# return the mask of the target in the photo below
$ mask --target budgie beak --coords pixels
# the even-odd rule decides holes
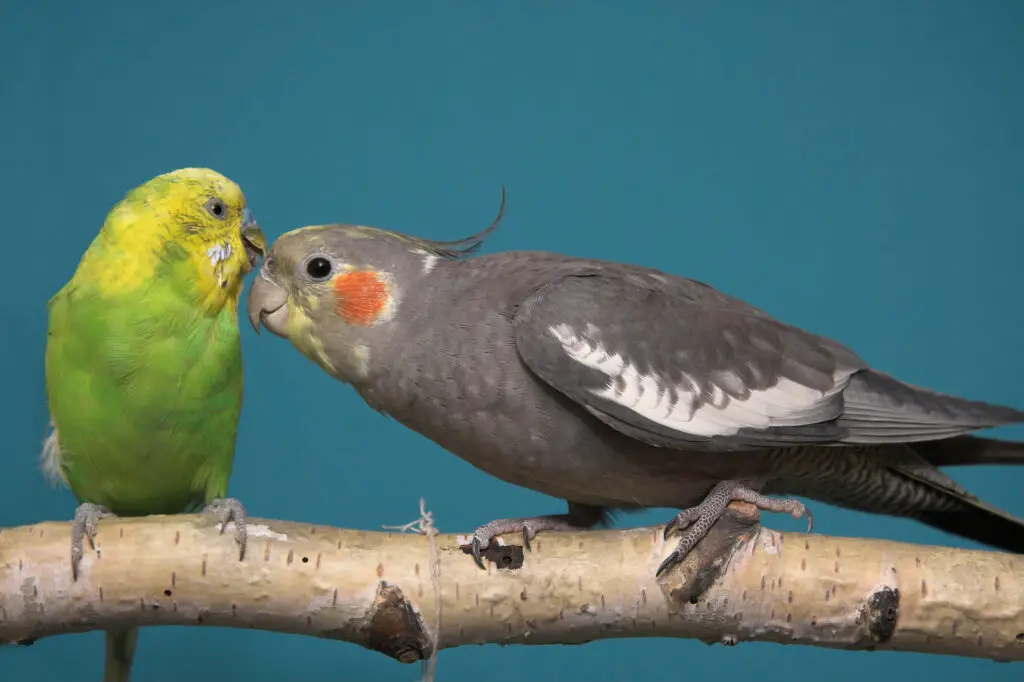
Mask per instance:
[[[244,271],[247,273],[256,267],[261,257],[265,258],[267,251],[266,239],[255,220],[251,211],[246,207],[243,216],[243,222],[241,228],[241,235],[247,258],[248,268]]]
[[[247,310],[248,318],[255,331],[259,335],[261,324],[274,334],[285,338],[285,328],[288,317],[288,296],[286,291],[267,277],[266,273],[262,271],[254,279],[247,298]]]

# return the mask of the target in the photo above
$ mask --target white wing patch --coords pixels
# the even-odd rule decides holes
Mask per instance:
[[[560,324],[548,328],[573,360],[607,375],[610,379],[603,389],[590,389],[595,395],[623,406],[651,421],[684,433],[705,437],[734,435],[741,429],[806,424],[819,406],[844,388],[850,372],[841,370],[832,389],[823,393],[783,377],[769,389],[751,392],[746,400],[732,399],[723,391],[722,386],[735,390],[746,386],[737,374],[726,370],[715,373],[711,378],[711,398],[699,406],[692,378],[684,374],[687,383],[674,384],[654,373],[643,373],[619,353],[609,353],[601,343],[591,340],[597,330],[590,324],[585,335],[580,335],[568,325]]]
[[[66,477],[61,466],[62,458],[62,452],[59,440],[59,435],[51,416],[49,424],[50,432],[44,441],[40,459],[41,468],[47,480],[52,484],[68,484]]]

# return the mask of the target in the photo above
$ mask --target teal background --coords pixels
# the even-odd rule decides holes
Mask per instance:
[[[843,340],[880,368],[931,388],[1023,407],[1021,225],[1024,178],[1024,4],[1017,2],[834,1],[740,2],[319,2],[32,3],[0,2],[0,190],[6,261],[3,268],[4,466],[0,486],[0,526],[71,517],[73,497],[44,483],[35,463],[46,425],[43,363],[46,301],[69,277],[108,209],[132,186],[175,167],[209,165],[239,181],[269,238],[304,224],[340,221],[377,225],[439,239],[465,237],[493,219],[503,181],[509,194],[506,223],[485,249],[531,248],[631,261],[708,281],[795,324]],[[423,495],[442,530],[464,532],[495,517],[560,511],[562,503],[494,480],[370,409],[284,343],[243,327],[247,393],[232,491],[257,515],[370,529],[411,520]],[[751,644],[726,649],[688,641],[630,640],[566,647],[466,647],[441,654],[438,680],[536,680],[747,679],[780,682],[811,674],[831,680],[1021,680],[1022,666],[908,654],[846,652]],[[416,680],[420,671],[351,645],[259,632],[205,628],[143,630],[136,663],[136,680]],[[98,680],[103,649],[100,633],[45,639],[32,647],[0,649],[0,680]],[[912,523],[814,505],[816,528],[825,533],[968,546],[965,542]],[[955,469],[954,477],[996,505],[1024,516],[1024,470]],[[667,509],[625,519],[635,524],[665,522]],[[796,530],[802,523],[772,515],[770,526]],[[1023,429],[1005,429],[1000,435],[1024,439]]]

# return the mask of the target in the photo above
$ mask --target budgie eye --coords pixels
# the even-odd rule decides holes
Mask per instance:
[[[212,198],[206,202],[204,207],[209,214],[217,219],[222,220],[227,216],[227,209],[223,201],[217,198]]]
[[[317,256],[310,259],[306,264],[306,272],[313,280],[322,280],[326,278],[331,274],[332,268],[330,261],[323,257]]]

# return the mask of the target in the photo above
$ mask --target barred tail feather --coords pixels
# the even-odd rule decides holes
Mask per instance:
[[[947,439],[914,444],[912,448],[932,464],[938,466],[983,465],[1024,465],[1024,443],[1000,440],[970,435],[966,435]]]

